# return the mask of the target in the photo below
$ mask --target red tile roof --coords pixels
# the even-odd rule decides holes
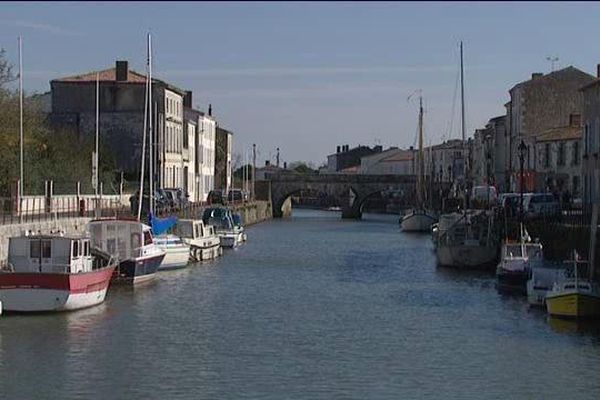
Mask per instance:
[[[116,68],[112,68],[101,71],[92,72],[81,75],[77,75],[63,78],[56,79],[55,81],[62,82],[95,82],[97,74],[99,74],[99,80],[104,82],[109,81],[116,81]],[[147,78],[143,75],[131,70],[128,70],[128,75],[127,82],[132,83],[145,83]]]

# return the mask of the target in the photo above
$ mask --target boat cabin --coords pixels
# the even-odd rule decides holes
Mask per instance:
[[[26,235],[9,238],[8,266],[15,272],[24,273],[79,273],[93,271],[93,258],[91,254],[90,239],[83,237],[70,237],[54,235]]]
[[[178,221],[175,227],[175,234],[181,238],[190,239],[195,239],[209,237],[215,235],[215,231],[213,225],[204,225],[203,220],[198,220],[184,219]]]
[[[151,232],[151,228],[147,225],[135,220],[108,219],[104,220],[100,219],[89,222],[87,227],[91,236],[93,246],[105,252],[121,261],[137,257],[142,256],[146,247],[154,244],[153,238]]]

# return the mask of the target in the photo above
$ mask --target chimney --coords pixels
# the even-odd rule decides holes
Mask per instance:
[[[382,152],[383,149],[381,145],[377,145],[375,146],[374,147],[374,151],[377,152]]]
[[[338,145],[337,148],[337,153],[340,153],[341,151],[341,146]]]
[[[128,61],[118,60],[116,62],[116,72],[115,77],[116,75],[116,81],[120,82],[124,82],[128,80]]]
[[[208,113],[209,116],[212,116],[212,104],[209,104]]]
[[[287,170],[287,162],[284,161],[283,165],[285,170],[286,168]]]
[[[269,160],[265,160],[265,164],[266,168],[268,166],[270,166],[270,161]]]
[[[186,91],[183,100],[183,106],[186,108],[192,108],[192,91]]]
[[[531,80],[535,80],[541,78],[543,75],[543,73],[539,73],[539,72],[537,73],[532,73],[531,78]]]

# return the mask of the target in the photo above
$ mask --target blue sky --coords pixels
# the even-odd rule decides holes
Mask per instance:
[[[549,72],[551,67],[545,57],[556,54],[559,67],[573,65],[594,75],[600,56],[597,40],[600,35],[600,3],[200,3],[1,3],[0,8],[0,45],[16,64],[17,35],[23,35],[25,88],[28,92],[49,90],[49,79],[113,66],[116,59],[128,59],[132,68],[144,72],[145,34],[149,29],[153,34],[155,70],[157,77],[194,92],[194,103],[204,110],[210,102],[221,125],[235,131],[234,151],[240,154],[256,142],[260,161],[275,156],[275,147],[280,147],[284,161],[307,160],[320,164],[340,144],[377,144],[407,147],[414,144],[418,109],[406,97],[421,88],[426,102],[426,142],[435,143],[449,137],[459,137],[458,104],[452,118],[452,105],[458,69],[458,42],[465,41],[467,134],[484,125],[488,119],[503,113],[510,87],[537,72]]]

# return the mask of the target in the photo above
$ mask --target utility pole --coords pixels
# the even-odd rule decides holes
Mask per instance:
[[[256,144],[253,144],[253,155],[252,174],[252,197],[251,195],[253,202],[255,199],[255,191],[256,171]]]
[[[279,168],[280,164],[280,150],[278,146],[277,148],[276,163],[276,167]]]

